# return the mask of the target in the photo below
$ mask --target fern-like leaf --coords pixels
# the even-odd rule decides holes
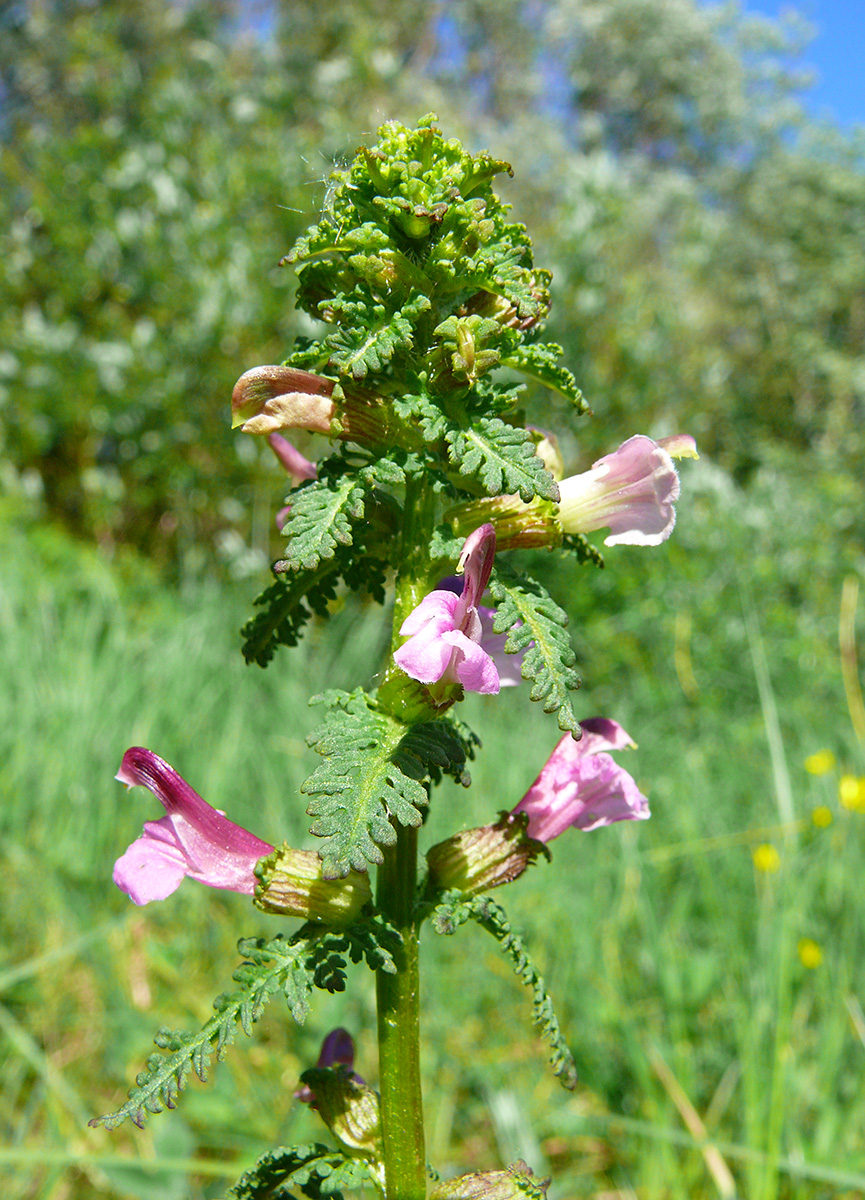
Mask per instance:
[[[534,701],[543,701],[544,712],[557,714],[559,727],[564,731],[577,732],[580,726],[571,703],[570,694],[580,686],[580,680],[574,668],[575,656],[566,632],[568,617],[539,584],[526,577],[518,579],[510,574],[502,564],[497,564],[495,574],[490,583],[490,591],[498,608],[493,627],[495,633],[509,633],[504,651],[511,653],[523,651],[522,677],[532,683],[530,698]]]
[[[572,373],[558,362],[563,352],[562,347],[553,343],[548,344],[522,344],[510,352],[502,356],[502,364],[531,378],[568,399],[574,406],[578,413],[586,413],[590,411]]]
[[[267,666],[278,645],[293,646],[299,641],[303,628],[314,613],[320,616],[326,615],[328,602],[336,597],[335,585],[339,575],[339,565],[332,560],[324,560],[312,571],[296,571],[278,580],[257,597],[254,603],[263,610],[247,622],[242,628],[244,658],[250,663],[254,662],[263,667]]]
[[[424,294],[417,295],[396,313],[388,312],[384,305],[367,296],[360,299],[340,297],[326,302],[332,319],[340,320],[343,326],[325,340],[331,351],[330,363],[344,375],[350,375],[356,380],[363,380],[369,372],[382,372],[398,350],[411,349],[415,324],[420,314],[430,308],[430,301]]]
[[[303,569],[309,571],[315,569],[323,559],[332,559],[339,546],[349,546],[352,541],[352,525],[364,516],[364,489],[353,474],[347,472],[339,476],[326,476],[293,492],[288,520],[284,531],[289,538],[285,558],[286,568],[292,570]]]
[[[447,434],[450,461],[459,468],[460,474],[476,478],[488,495],[519,493],[524,502],[529,502],[535,495],[555,501],[559,499],[559,490],[555,480],[535,453],[535,446],[531,435],[526,429],[509,425],[498,418],[481,417],[467,429],[451,429]]]
[[[502,951],[513,963],[514,971],[532,994],[532,1013],[534,1022],[550,1045],[553,1070],[565,1088],[573,1090],[577,1082],[577,1073],[572,1054],[564,1038],[542,975],[528,953],[519,935],[513,931],[502,907],[486,896],[467,897],[461,892],[453,891],[444,894],[431,915],[433,927],[437,933],[451,935],[468,920],[472,919],[496,939]]]
[[[354,1190],[365,1187],[374,1181],[362,1159],[349,1157],[322,1144],[313,1143],[290,1148],[276,1148],[263,1155],[251,1170],[245,1173],[231,1191],[230,1195],[238,1200],[291,1200],[293,1188],[313,1200],[343,1200],[343,1189]]]
[[[89,1125],[113,1129],[128,1118],[142,1128],[148,1114],[174,1108],[192,1072],[204,1083],[214,1055],[219,1062],[234,1039],[238,1025],[248,1037],[270,997],[282,993],[296,1022],[301,1025],[308,1016],[310,995],[314,987],[331,993],[345,990],[346,955],[354,963],[365,961],[371,970],[396,971],[395,955],[401,943],[400,934],[380,916],[372,914],[344,930],[328,930],[316,925],[306,925],[289,940],[280,935],[270,941],[260,938],[241,939],[237,948],[246,959],[232,976],[239,990],[221,995],[214,1002],[215,1014],[198,1033],[160,1029],[153,1041],[166,1054],[151,1054],[126,1103],[116,1112],[92,1119]]]
[[[404,825],[419,826],[429,796],[422,782],[404,773],[397,761],[399,748],[406,734],[406,726],[375,708],[373,700],[360,690],[353,693],[329,693],[313,700],[330,706],[323,724],[306,738],[309,745],[325,760],[302,786],[301,791],[312,798],[306,812],[316,818],[310,831],[325,840],[320,850],[325,877],[345,876],[351,867],[362,870],[383,860],[380,845],[392,845],[397,838],[390,817]]]
[[[280,936],[267,943],[262,940],[246,939],[240,943],[240,952],[250,957],[232,977],[241,985],[237,991],[220,996],[215,1002],[216,1013],[197,1034],[161,1029],[156,1035],[155,1044],[168,1055],[154,1054],[148,1058],[145,1071],[137,1076],[135,1088],[130,1092],[128,1101],[116,1112],[91,1120],[90,1126],[102,1124],[111,1130],[128,1118],[141,1128],[148,1113],[159,1113],[165,1108],[174,1108],[191,1072],[206,1082],[214,1051],[218,1062],[222,1060],[227,1046],[233,1042],[238,1024],[248,1035],[270,997],[284,989],[288,979],[307,993],[312,989],[312,972],[306,960],[310,957],[310,938],[288,941]]]

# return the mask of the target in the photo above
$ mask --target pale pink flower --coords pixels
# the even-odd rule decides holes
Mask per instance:
[[[615,721],[599,718],[581,721],[582,737],[577,741],[568,733],[559,742],[529,790],[513,811],[528,813],[528,835],[546,844],[572,826],[587,831],[622,820],[641,820],[650,817],[648,802],[630,775],[615,762],[608,752],[633,746],[632,738]]]
[[[483,605],[478,605],[477,610],[481,624],[480,648],[493,660],[499,676],[500,687],[516,686],[522,682],[521,668],[525,651],[506,653],[505,646],[508,636],[508,632],[497,634],[493,631],[493,624],[496,614],[495,610]],[[458,596],[462,595],[465,580],[459,576],[449,576],[439,582],[435,590],[442,591],[446,590],[454,592]],[[517,622],[516,627],[521,626],[523,622]]]
[[[560,481],[559,520],[565,533],[586,533],[607,527],[611,532],[603,544],[657,545],[668,538],[675,524],[675,504],[680,492],[679,478],[673,462],[674,457],[697,457],[694,439],[684,434],[655,441],[645,435],[635,435],[622,444],[617,450],[595,462],[590,471]]]
[[[210,886],[252,895],[255,887],[254,869],[257,862],[271,854],[274,848],[228,818],[205,802],[171,766],[151,751],[140,747],[126,750],[116,779],[130,787],[140,784],[148,788],[162,803],[167,816],[145,823],[143,833],[115,863],[113,881],[138,905],[165,898],[174,892],[186,875]]]
[[[408,639],[394,654],[395,663],[411,677],[427,685],[442,680],[460,683],[467,690],[487,694],[497,694],[501,685],[498,671],[492,657],[482,646],[483,626],[478,603],[487,585],[492,568],[495,549],[495,531],[486,523],[469,535],[464,544],[458,567],[465,577],[462,593],[458,595],[450,590],[435,590],[429,593],[403,622],[399,633]]]

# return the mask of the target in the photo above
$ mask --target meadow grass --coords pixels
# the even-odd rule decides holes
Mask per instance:
[[[520,1156],[554,1177],[551,1198],[855,1198],[865,1193],[865,932],[861,897],[865,812],[839,804],[839,778],[865,769],[847,714],[835,631],[842,580],[862,563],[831,527],[848,501],[844,483],[830,478],[801,496],[790,473],[768,472],[745,499],[725,478],[698,464],[674,540],[656,552],[611,550],[607,572],[557,566],[551,588],[569,610],[584,679],[583,714],[614,716],[640,743],[624,760],[652,801],[652,821],[562,837],[551,861],[496,894],[542,966],[582,1079],[573,1095],[560,1090],[528,1021],[529,1001],[493,941],[478,928],[424,938],[424,1060],[430,1159],[449,1171],[492,1167]],[[144,1062],[157,1026],[195,1029],[208,1018],[211,998],[229,986],[238,936],[279,931],[283,923],[252,910],[244,898],[187,884],[166,902],[137,910],[110,884],[111,864],[156,809],[146,791],[125,791],[112,779],[127,745],[146,744],[172,762],[205,797],[268,840],[311,846],[298,787],[316,764],[303,739],[316,721],[305,702],[315,688],[371,683],[387,636],[380,611],[349,601],[264,672],[242,664],[237,631],[249,608],[250,587],[200,584],[169,593],[133,561],[111,565],[44,528],[1,526],[0,630],[4,667],[0,729],[0,842],[5,890],[0,988],[1,1186],[4,1197],[196,1200],[219,1195],[268,1145],[320,1137],[311,1113],[291,1099],[299,1073],[316,1059],[321,1034],[339,1022],[356,1032],[361,1074],[375,1080],[373,979],[356,967],[348,994],[322,997],[300,1029],[275,997],[249,1041],[242,1034],[206,1086],[191,1083],[175,1113],[151,1117],[146,1129],[88,1130],[87,1117],[117,1108]],[[425,843],[514,805],[558,738],[555,722],[513,688],[497,698],[470,698],[462,714],[484,741],[467,790],[446,783],[434,796]],[[835,759],[822,774],[808,774],[804,759],[826,748]],[[534,568],[545,575],[556,558],[541,556]]]

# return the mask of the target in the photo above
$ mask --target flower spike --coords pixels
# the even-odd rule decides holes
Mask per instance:
[[[151,751],[140,747],[126,750],[116,779],[130,787],[143,784],[159,799],[167,813],[163,818],[145,823],[143,833],[115,863],[113,881],[138,905],[166,898],[178,888],[184,877],[188,876],[212,887],[253,895],[255,887],[254,867],[258,861],[273,852],[273,847],[214,809],[167,763]]]

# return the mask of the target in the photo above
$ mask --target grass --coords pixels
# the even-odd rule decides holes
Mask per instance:
[[[550,1197],[851,1199],[865,1193],[865,935],[861,903],[865,815],[838,804],[839,775],[865,771],[846,706],[852,675],[837,654],[837,615],[844,578],[861,571],[861,558],[830,527],[849,497],[839,479],[812,480],[803,496],[789,470],[765,471],[746,499],[722,477],[698,466],[673,540],[658,551],[610,551],[607,572],[558,570],[551,586],[570,611],[585,683],[585,713],[615,716],[641,743],[626,761],[653,803],[651,822],[562,837],[550,863],[496,894],[540,962],[575,1052],[582,1080],[574,1095],[560,1091],[528,1022],[528,1001],[492,939],[472,928],[446,939],[427,933],[424,948],[424,1059],[430,1160],[446,1171],[488,1168],[522,1155],[553,1178]],[[210,999],[229,984],[238,936],[281,928],[241,898],[188,884],[163,904],[136,910],[110,883],[111,863],[155,811],[145,791],[124,792],[112,779],[127,744],[146,743],[174,763],[207,798],[267,839],[310,845],[298,787],[314,765],[303,739],[314,722],[305,700],[316,687],[366,683],[376,669],[382,642],[381,614],[351,604],[265,672],[244,666],[236,647],[250,589],[201,585],[172,596],[130,563],[108,565],[43,528],[5,525],[0,540],[5,565],[0,594],[6,710],[0,723],[0,856],[5,884],[0,971],[1,1184],[4,1198],[197,1200],[217,1195],[268,1145],[320,1136],[311,1114],[290,1098],[300,1071],[315,1060],[322,1032],[340,1022],[357,1032],[361,1073],[375,1079],[372,979],[357,971],[348,994],[322,998],[300,1030],[274,999],[250,1041],[242,1036],[206,1087],[193,1083],[175,1113],[152,1117],[146,1129],[89,1130],[87,1117],[117,1106],[143,1063],[158,1025],[193,1028],[208,1018]],[[485,741],[468,791],[446,784],[436,796],[425,839],[430,843],[517,801],[556,739],[555,724],[514,688],[496,700],[472,697],[463,714]],[[816,777],[802,761],[826,747],[839,764]],[[546,574],[554,560],[540,555],[535,569]]]

